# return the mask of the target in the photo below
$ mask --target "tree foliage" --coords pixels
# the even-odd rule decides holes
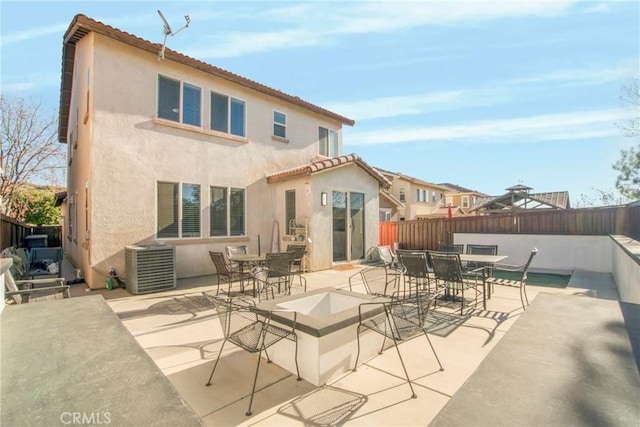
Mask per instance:
[[[17,190],[14,194],[10,208],[9,216],[23,223],[39,225],[59,225],[61,212],[60,207],[55,207],[55,189],[47,187],[24,186]]]
[[[40,103],[33,104],[26,102],[23,98],[9,99],[0,94],[1,121],[0,128],[2,143],[0,151],[0,206],[0,212],[12,216],[10,211],[20,189],[29,183],[39,180],[53,184],[56,184],[58,174],[65,168],[65,147],[57,141],[56,115],[49,116],[42,112]]]
[[[614,169],[620,172],[616,180],[616,188],[626,197],[630,199],[640,199],[640,78],[637,78],[623,88],[621,99],[623,106],[632,110],[633,114],[631,119],[625,125],[618,125],[625,136],[637,139],[637,145],[621,152],[621,157],[613,166]]]

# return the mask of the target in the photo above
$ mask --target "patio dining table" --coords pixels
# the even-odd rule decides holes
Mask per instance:
[[[254,264],[259,265],[264,263],[266,259],[266,254],[234,254],[229,256],[229,260],[233,262],[237,262],[239,264],[240,274],[240,286],[241,292],[244,292],[244,270],[246,264]],[[255,282],[254,280],[253,285],[253,296],[256,297]]]
[[[477,254],[460,254],[460,261],[465,262],[484,263],[488,265],[493,265],[498,263],[509,257],[506,255],[499,255]],[[486,298],[491,299],[491,290],[487,288],[486,283],[486,270],[484,269],[482,270],[483,284],[483,292],[485,292],[487,296]]]

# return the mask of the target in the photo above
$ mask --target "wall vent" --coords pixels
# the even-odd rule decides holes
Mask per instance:
[[[140,294],[167,290],[176,289],[175,246],[154,245],[152,246],[129,246],[125,247],[125,264],[127,280],[126,283],[126,289],[133,294]]]

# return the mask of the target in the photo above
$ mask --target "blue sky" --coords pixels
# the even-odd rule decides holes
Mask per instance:
[[[192,18],[190,27],[167,41],[170,48],[306,100],[355,120],[355,126],[343,128],[344,154],[355,152],[371,165],[436,183],[450,182],[495,196],[503,193],[505,188],[521,182],[540,192],[568,190],[574,206],[582,195],[595,196],[594,188],[612,192],[617,174],[612,168],[621,151],[637,144],[638,140],[622,136],[615,123],[623,123],[630,113],[620,105],[621,87],[640,74],[640,1],[539,1],[364,1],[258,2],[238,1],[194,2],[128,1],[61,2],[1,1],[1,91],[8,97],[22,96],[39,102],[53,114],[58,108],[63,34],[77,12],[153,42],[163,42],[162,24],[156,10],[160,8],[174,30],[184,25],[186,13]]]

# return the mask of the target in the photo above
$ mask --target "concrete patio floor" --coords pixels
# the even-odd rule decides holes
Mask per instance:
[[[216,290],[214,276],[180,280],[178,289],[168,292],[133,296],[121,289],[84,292],[82,286],[75,285],[73,291],[76,295],[100,293],[140,345],[168,378],[185,401],[208,426],[251,425],[354,425],[371,426],[428,425],[470,377],[523,312],[517,289],[498,286],[487,304],[487,310],[475,309],[472,316],[461,319],[453,308],[439,307],[435,315],[449,318],[450,326],[431,330],[430,338],[445,369],[441,372],[425,338],[421,336],[401,344],[400,349],[417,395],[413,400],[396,352],[392,347],[369,360],[360,361],[357,371],[335,375],[323,387],[316,387],[306,381],[296,381],[296,376],[274,364],[261,363],[252,416],[245,416],[256,364],[256,356],[231,345],[226,345],[211,387],[204,387],[224,337],[215,312],[202,296],[202,291]],[[611,275],[576,271],[566,289],[528,286],[530,301],[540,292],[617,300],[618,296]],[[305,274],[308,289],[328,287],[348,289],[348,278],[359,271],[360,265]]]

